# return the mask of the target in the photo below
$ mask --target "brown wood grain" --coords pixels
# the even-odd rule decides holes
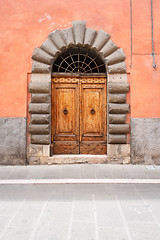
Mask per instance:
[[[102,141],[106,143],[107,139],[106,132],[106,78],[102,78],[101,81],[96,84],[95,85],[94,78],[93,79],[93,83],[91,83],[90,78],[87,84],[87,77],[85,80],[84,77],[81,86],[80,107],[81,105],[80,118],[80,153],[87,154],[105,154],[106,152],[106,148],[102,146]],[[96,111],[92,114],[91,112],[92,110]],[[94,147],[96,149],[93,151]]]
[[[100,142],[102,141],[96,142],[98,141],[94,142],[90,141],[91,142],[84,142],[80,143],[80,154],[87,154],[98,155],[102,155],[107,153],[107,143],[105,142]]]
[[[56,77],[52,79],[52,133],[53,153],[58,154],[73,154],[77,153],[86,154],[106,154],[106,143],[107,141],[106,128],[107,118],[106,120],[107,112],[106,85],[106,78],[102,77],[92,77]],[[67,114],[63,114],[65,109],[67,110]]]
[[[52,146],[53,150],[53,154],[79,154],[79,143],[74,141],[54,141],[53,145]]]

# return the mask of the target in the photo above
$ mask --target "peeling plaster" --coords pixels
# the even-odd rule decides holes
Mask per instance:
[[[51,22],[48,28],[51,30],[54,30],[54,26],[57,25],[55,26],[61,29],[66,28],[67,28],[71,27],[72,23],[73,22],[68,22],[68,24],[64,23],[65,24],[61,23],[57,23],[53,21],[54,22]]]
[[[39,22],[44,22],[42,21],[47,20],[51,21],[52,19],[52,18],[49,14],[45,13],[43,17],[39,19]]]

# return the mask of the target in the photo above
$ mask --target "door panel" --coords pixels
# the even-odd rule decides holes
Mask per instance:
[[[80,145],[80,154],[89,154],[98,155],[102,155],[107,153],[106,148],[107,150],[107,146],[106,142],[100,141],[96,142],[98,141],[89,141],[87,142],[81,142]]]
[[[53,153],[58,154],[75,154],[79,153],[84,154],[106,154],[106,143],[107,139],[106,132],[106,80],[104,77],[99,78],[83,77],[79,78],[77,77],[65,78],[59,77],[61,78],[54,78],[52,84],[52,135]]]
[[[53,154],[79,154],[79,142],[75,141],[54,141],[52,146],[53,152]]]
[[[77,99],[77,95],[79,95],[79,93],[78,84],[66,84],[56,83],[52,83],[53,88],[52,95],[52,135],[53,149],[53,153],[57,153],[61,154],[66,153],[79,153],[79,117],[77,113],[78,111],[79,113],[79,99]]]
[[[81,123],[82,123],[81,127],[83,135],[84,136],[89,136],[89,135],[93,136],[97,135],[101,135],[102,129],[102,124],[101,120],[102,118],[101,113],[102,115],[101,96],[101,89],[97,89],[97,86],[93,85],[94,86],[90,85],[91,86],[82,85],[82,112]]]
[[[75,89],[68,88],[70,89],[57,89],[57,96],[56,100],[57,112],[56,111],[58,122],[57,120],[56,135],[63,134],[72,134],[75,128],[74,115],[75,100],[74,102],[75,96]]]
[[[84,110],[83,108],[84,116],[84,133],[99,133],[101,128],[101,125],[99,121],[101,105],[100,96],[99,92],[97,90],[85,89],[84,94]]]
[[[82,83],[81,86],[81,104],[80,131],[80,153],[87,154],[106,154],[106,87],[105,83],[100,84],[96,84],[92,83],[88,82],[90,83]]]

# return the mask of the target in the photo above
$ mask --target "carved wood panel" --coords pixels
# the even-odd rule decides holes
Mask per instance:
[[[52,139],[53,153],[56,154],[106,154],[106,144],[107,140],[106,131],[106,109],[106,80],[104,77],[100,78],[76,77],[65,78],[59,77],[61,78],[53,78],[52,81]]]

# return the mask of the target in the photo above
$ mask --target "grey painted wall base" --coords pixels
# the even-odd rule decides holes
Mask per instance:
[[[132,118],[131,121],[131,163],[156,164],[160,164],[160,118]]]
[[[160,164],[160,118],[132,118],[131,121],[131,163],[136,164],[141,164],[139,163],[148,164]],[[0,118],[0,165],[25,165],[26,163],[26,118]],[[46,148],[48,146],[44,146],[43,153],[48,155],[48,151]]]
[[[26,163],[26,118],[0,118],[0,165],[25,165]]]

